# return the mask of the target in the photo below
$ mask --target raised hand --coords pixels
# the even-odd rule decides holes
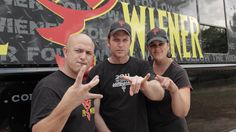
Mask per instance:
[[[122,79],[124,79],[130,82],[130,92],[129,90],[130,96],[134,96],[133,95],[138,93],[141,88],[146,88],[147,84],[147,80],[148,80],[150,76],[149,72],[144,78],[139,76],[129,77],[131,76],[123,76]]]
[[[91,99],[100,98],[104,97],[100,94],[94,94],[89,92],[90,89],[99,83],[99,76],[95,76],[90,82],[86,84],[82,84],[83,76],[86,70],[86,66],[82,66],[78,74],[74,84],[68,89],[64,96],[64,97],[69,101],[67,102],[72,104],[72,106],[76,107],[81,104],[84,100]]]

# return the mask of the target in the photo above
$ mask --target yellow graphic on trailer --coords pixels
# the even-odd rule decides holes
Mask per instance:
[[[130,5],[127,3],[121,2],[125,21],[131,25],[132,29],[132,40],[137,40],[142,53],[142,57],[145,58],[145,34],[146,28],[145,26],[146,24],[150,26],[149,29],[153,29],[156,26],[154,21],[156,17],[158,20],[159,26],[160,28],[165,30],[168,34],[172,57],[175,58],[177,57],[176,52],[179,56],[180,60],[185,59],[192,58],[194,59],[199,58],[203,58],[203,55],[199,40],[200,27],[198,22],[196,18],[189,16],[179,14],[166,11],[158,9],[142,6],[132,7],[132,11],[130,11],[128,7]],[[131,56],[134,53],[135,41],[132,41],[130,52]],[[187,48],[187,38],[191,38],[190,39],[191,48]],[[149,16],[149,24],[145,23],[147,18],[146,14],[150,15]],[[157,16],[154,16],[154,12],[157,12]],[[137,9],[135,8],[139,8],[139,13],[137,13]],[[164,20],[167,20],[167,24],[165,23],[166,21]],[[189,24],[189,27],[185,26]]]
[[[8,43],[4,44],[0,44],[0,55],[7,55],[8,51]]]
[[[121,11],[124,17],[124,20],[131,25],[132,29],[132,40],[130,51],[130,56],[134,55],[135,48],[140,46],[141,54],[142,58],[145,59],[145,41],[146,31],[152,29],[156,26],[159,26],[159,28],[163,29],[168,33],[170,46],[170,51],[173,58],[179,58],[180,60],[192,58],[192,59],[203,58],[203,55],[199,39],[200,27],[198,22],[196,18],[163,10],[158,9],[144,6],[132,6],[125,2],[121,2]],[[71,33],[80,32],[84,29],[85,25],[85,21],[93,19],[106,13],[114,7],[118,1],[116,0],[110,0],[104,5],[96,9],[95,8],[105,0],[86,0],[84,1],[95,10],[86,10],[87,14],[89,15],[89,19],[85,18],[78,17],[80,21],[77,20],[73,25],[77,28],[72,28],[72,23],[75,17],[72,14],[72,18],[69,14],[71,13],[75,13],[79,14],[81,10],[77,11],[78,10],[68,9],[55,4],[60,2],[60,0],[53,0],[54,3],[50,2],[46,0],[36,0],[49,9],[56,12],[53,13],[57,13],[56,11],[60,10],[60,13],[64,14],[64,22],[60,26],[52,28],[36,28],[40,35],[48,40],[59,44],[66,45],[67,35],[59,33],[59,28],[64,28],[66,33]],[[66,21],[68,28],[62,26]],[[155,25],[156,22],[160,25]],[[94,12],[97,11],[97,13]]]
[[[59,0],[53,0],[53,2],[58,3],[61,1]]]

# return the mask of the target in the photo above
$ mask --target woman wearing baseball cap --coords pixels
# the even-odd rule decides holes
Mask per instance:
[[[149,52],[151,56],[150,63],[156,75],[156,79],[160,82],[162,86],[165,90],[165,94],[163,100],[159,101],[153,101],[147,100],[147,106],[149,126],[150,132],[188,132],[188,129],[185,117],[188,113],[190,108],[190,91],[192,87],[191,85],[186,71],[171,58],[169,43],[167,35],[163,29],[155,28],[148,32],[146,39],[146,45]]]

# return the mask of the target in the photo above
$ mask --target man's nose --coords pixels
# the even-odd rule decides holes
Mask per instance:
[[[81,60],[82,59],[85,59],[86,57],[86,52],[82,52],[80,55]]]
[[[124,42],[120,41],[118,44],[119,47],[123,47],[124,46]]]

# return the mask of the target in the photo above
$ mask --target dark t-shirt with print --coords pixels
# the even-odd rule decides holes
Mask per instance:
[[[175,132],[173,131],[180,132],[187,132],[188,130],[186,122],[187,121],[183,118],[179,118],[176,116],[174,114],[171,107],[171,98],[170,94],[168,90],[165,90],[165,95],[162,101],[151,101],[147,99],[147,105],[148,117],[150,132]],[[179,65],[175,62],[173,61],[171,64],[162,76],[167,77],[169,77],[178,87],[179,88],[187,87],[192,88],[186,71]],[[151,65],[152,67],[152,63],[151,61]]]
[[[45,117],[49,115],[52,111],[58,104],[69,87],[73,84],[75,80],[67,76],[62,72],[60,71],[56,71],[43,79],[39,82],[33,92],[31,106],[31,110],[30,127]],[[88,99],[87,103],[82,104],[73,110],[62,131],[65,132],[95,132],[94,113],[94,106],[93,101],[89,100]]]
[[[153,73],[150,67],[148,62],[134,58],[130,57],[129,61],[124,64],[111,64],[107,59],[103,62],[98,64],[91,70],[87,80],[91,80],[95,75],[99,75],[100,81],[98,85],[93,89],[93,92],[102,94],[104,96],[101,100],[100,109],[100,113],[109,129],[113,132],[148,132],[148,126],[146,109],[145,98],[141,91],[133,96],[130,96],[129,92],[130,84],[128,81],[121,79],[122,75],[134,76],[136,75],[144,77],[148,73]]]

